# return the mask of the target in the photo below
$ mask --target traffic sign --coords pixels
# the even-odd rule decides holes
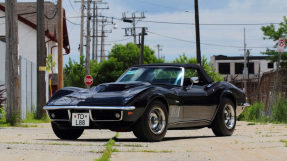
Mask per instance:
[[[285,44],[285,39],[284,38],[280,38],[278,42],[277,51],[278,52],[284,52]]]
[[[93,84],[93,77],[90,75],[86,75],[84,81],[87,86],[89,86]]]

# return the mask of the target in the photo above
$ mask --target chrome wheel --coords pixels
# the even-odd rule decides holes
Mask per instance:
[[[148,119],[149,119],[148,121],[150,130],[155,134],[161,134],[164,130],[166,126],[166,120],[164,112],[160,107],[155,107],[150,111],[149,115]]]
[[[225,125],[228,129],[232,129],[234,127],[235,123],[235,115],[234,108],[230,105],[226,105],[224,108],[224,117]]]

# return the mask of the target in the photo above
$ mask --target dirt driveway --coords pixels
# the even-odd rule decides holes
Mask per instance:
[[[282,161],[287,160],[287,148],[281,140],[287,140],[287,125],[278,124],[256,125],[250,125],[246,122],[238,122],[237,128],[232,137],[215,137],[210,129],[206,128],[199,130],[168,131],[166,138],[162,142],[152,143],[139,142],[132,133],[119,133],[119,137],[116,141],[116,145],[112,154],[111,161],[136,161],[140,160],[147,161],[188,161],[192,160],[197,161],[207,161],[211,160],[222,161],[248,161],[246,160],[255,161]],[[0,128],[0,161],[92,161],[96,158],[100,157],[105,147],[106,142],[116,134],[107,130],[86,130],[79,140],[75,141],[61,141],[55,137],[49,124],[39,124],[38,127],[28,128]]]

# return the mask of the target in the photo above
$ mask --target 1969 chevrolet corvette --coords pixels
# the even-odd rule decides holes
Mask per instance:
[[[55,93],[44,108],[47,112],[50,119],[54,133],[61,139],[72,140],[79,138],[85,129],[108,129],[121,132],[132,131],[138,139],[145,141],[159,141],[163,139],[166,133],[167,129],[197,129],[205,127],[211,128],[216,136],[231,136],[236,126],[236,118],[243,110],[247,105],[245,95],[242,90],[227,82],[214,82],[207,74],[202,67],[192,64],[150,64],[146,65],[133,66],[122,75],[116,82],[101,84],[95,87],[88,89],[69,87],[64,88]]]

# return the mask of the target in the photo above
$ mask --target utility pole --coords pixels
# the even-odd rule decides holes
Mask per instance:
[[[95,35],[92,35],[97,37],[95,38],[96,40],[96,44],[95,55],[96,59],[95,57],[97,64],[98,62],[98,8],[96,4],[96,16],[95,14],[96,18],[96,31]]]
[[[85,5],[84,4],[84,0],[81,0],[81,24],[80,39],[80,56],[83,56],[83,42],[84,28],[84,11]]]
[[[140,59],[139,64],[141,64],[139,65],[144,64],[144,45],[145,31],[145,27],[142,28],[141,39],[141,48]]]
[[[98,26],[99,19],[98,18],[99,16],[98,11],[104,9],[109,9],[108,5],[107,7],[100,7],[97,5],[102,4],[107,4],[106,2],[98,1],[93,1],[93,9],[92,7],[93,11],[93,28],[92,43],[93,43],[92,48],[92,58],[94,61],[95,59],[97,63],[98,61],[98,37],[101,37],[97,34],[99,33],[98,28],[99,24]]]
[[[44,25],[45,27],[44,20],[44,0],[38,0],[37,3],[37,110],[36,117],[40,119],[41,117],[42,119],[43,111],[43,106],[45,105],[46,101],[46,96],[45,98],[46,92],[45,88],[44,87],[46,86],[45,79],[45,69],[44,71],[46,64],[46,55],[45,44],[45,40]]]
[[[162,51],[161,47],[163,47],[159,44],[156,45],[158,53],[158,58],[160,58],[160,51]]]
[[[244,30],[244,67],[243,72],[244,86],[244,91],[247,97],[247,70],[248,72],[247,65],[247,47],[246,49],[247,45],[246,42],[246,38],[245,27]]]
[[[104,49],[105,51],[104,46],[104,36],[105,38],[104,25],[105,25],[104,22],[105,22],[103,18],[102,21],[102,29],[100,30],[102,30],[101,34],[102,32],[101,37],[101,53],[100,62],[104,62],[103,61],[105,57],[105,53]]]
[[[135,13],[132,13],[133,29],[134,43],[135,45],[136,43],[136,24],[135,19],[136,21],[135,17],[136,19]]]
[[[6,121],[12,124],[13,125],[17,124],[20,120],[20,86],[18,70],[19,65],[18,58],[18,27],[17,4],[17,0],[6,0],[5,3],[6,8],[5,9],[6,39],[6,50],[5,71],[5,76],[7,95],[7,110]]]
[[[96,53],[98,52],[94,51],[98,49],[95,49],[95,39],[96,39],[98,38],[93,36],[98,35],[94,32],[96,32],[96,25],[95,27],[96,23],[96,21],[97,13],[96,15],[97,10],[97,6],[95,1],[93,1],[93,31],[92,46],[92,60],[95,60],[95,57],[97,61],[97,55]]]
[[[133,12],[131,17],[126,17],[126,13],[124,13],[122,14],[122,18],[123,22],[132,23],[133,27],[132,28],[132,35],[134,38],[134,44],[137,44],[136,39],[137,34],[136,31],[136,21],[139,20],[144,19],[145,17],[145,15],[143,11],[140,16],[137,17],[135,12]]]
[[[63,15],[62,0],[58,0],[58,31],[58,89],[60,89],[64,87],[63,76]]]
[[[196,43],[197,59],[197,64],[201,65],[201,56],[200,41],[200,33],[199,18],[198,4],[198,0],[194,0],[195,14],[195,28],[196,32],[195,30],[196,34]]]
[[[91,0],[88,0],[87,5],[87,24],[86,28],[87,26],[87,31],[86,46],[86,75],[90,75],[90,18],[91,20],[90,12],[90,8]],[[87,87],[88,89],[88,86]]]
[[[250,64],[250,49],[247,49],[246,53],[247,51],[247,70],[248,68],[247,73],[247,79],[249,82],[249,78],[250,74],[249,72]]]

